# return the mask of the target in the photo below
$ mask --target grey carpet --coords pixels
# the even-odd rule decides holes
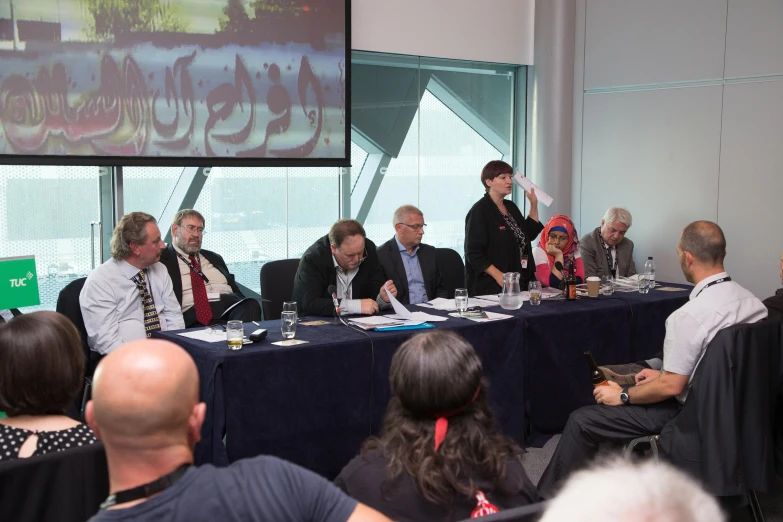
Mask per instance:
[[[530,480],[537,485],[545,469],[549,462],[560,439],[560,435],[555,435],[541,448],[528,448],[523,460],[523,466]],[[759,500],[766,522],[783,522],[783,480],[778,480],[772,492],[758,494]],[[730,522],[753,522],[746,508],[743,508],[731,513]]]

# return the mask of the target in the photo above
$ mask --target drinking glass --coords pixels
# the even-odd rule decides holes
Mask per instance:
[[[226,337],[229,350],[238,350],[242,349],[244,332],[242,320],[229,320],[226,326]]]
[[[601,279],[601,292],[605,295],[612,295],[614,292],[614,277],[610,274],[608,275],[603,275]]]
[[[283,303],[282,313],[283,312],[289,311],[295,313],[298,320],[297,302],[293,301],[287,301]]]
[[[531,305],[540,305],[541,301],[542,291],[540,282],[536,281],[529,281],[529,291],[530,301]]]
[[[455,291],[455,303],[457,311],[461,314],[467,310],[468,306],[468,290],[464,288],[457,288]]]
[[[288,311],[284,311],[281,315],[281,331],[283,339],[292,339],[295,337],[297,324],[297,316],[296,312]]]
[[[650,282],[648,278],[647,274],[638,274],[638,292],[643,294],[647,294],[650,288],[649,285]]]

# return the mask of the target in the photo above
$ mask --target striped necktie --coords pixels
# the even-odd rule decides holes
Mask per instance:
[[[138,288],[142,304],[145,332],[146,330],[146,337],[151,337],[153,332],[161,330],[160,322],[153,298],[148,290],[145,274],[146,270],[141,270],[133,279]]]

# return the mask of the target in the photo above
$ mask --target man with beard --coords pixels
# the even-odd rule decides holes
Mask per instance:
[[[261,320],[262,313],[258,301],[244,296],[235,282],[235,277],[229,272],[225,262],[219,254],[201,248],[205,223],[204,217],[197,211],[190,209],[182,209],[175,215],[171,226],[172,242],[161,254],[161,262],[167,269],[173,284],[174,293],[181,306],[186,326],[191,327],[225,322],[229,320],[239,320],[246,322]]]
[[[133,212],[122,217],[114,230],[111,240],[111,258],[90,273],[80,294],[80,305],[91,350],[103,355],[130,341],[152,336],[155,331],[184,329],[185,325],[180,307],[173,292],[171,279],[165,267],[159,262],[164,244],[154,216],[141,212]]]
[[[559,484],[573,471],[584,466],[597,453],[601,442],[624,442],[638,437],[656,434],[677,414],[687,398],[693,376],[709,343],[721,329],[737,324],[754,323],[768,316],[767,310],[758,298],[735,282],[726,273],[723,264],[726,253],[726,240],[721,228],[715,223],[707,221],[695,221],[683,230],[677,248],[681,268],[687,280],[695,285],[688,302],[667,318],[662,370],[644,369],[635,376],[636,386],[624,388],[613,382],[595,388],[593,393],[597,404],[581,408],[570,415],[558,446],[538,485],[539,494],[545,498],[550,498]]]

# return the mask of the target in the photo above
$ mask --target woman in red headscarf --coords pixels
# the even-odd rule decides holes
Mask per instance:
[[[580,256],[578,234],[572,221],[566,215],[555,215],[548,221],[539,237],[539,241],[533,250],[533,256],[536,266],[536,278],[545,287],[559,288],[565,275],[573,269],[577,280],[577,284],[583,283],[585,278],[584,265]],[[555,265],[558,261],[564,267],[562,272]]]
[[[389,403],[380,436],[367,441],[360,454],[345,467],[335,481],[336,485],[352,497],[395,520],[416,521],[420,520],[457,521],[537,502],[538,496],[522,465],[522,449],[496,430],[487,395],[487,384],[483,377],[482,362],[469,342],[452,331],[439,329],[412,337],[400,346],[392,360],[390,374],[392,397]]]

